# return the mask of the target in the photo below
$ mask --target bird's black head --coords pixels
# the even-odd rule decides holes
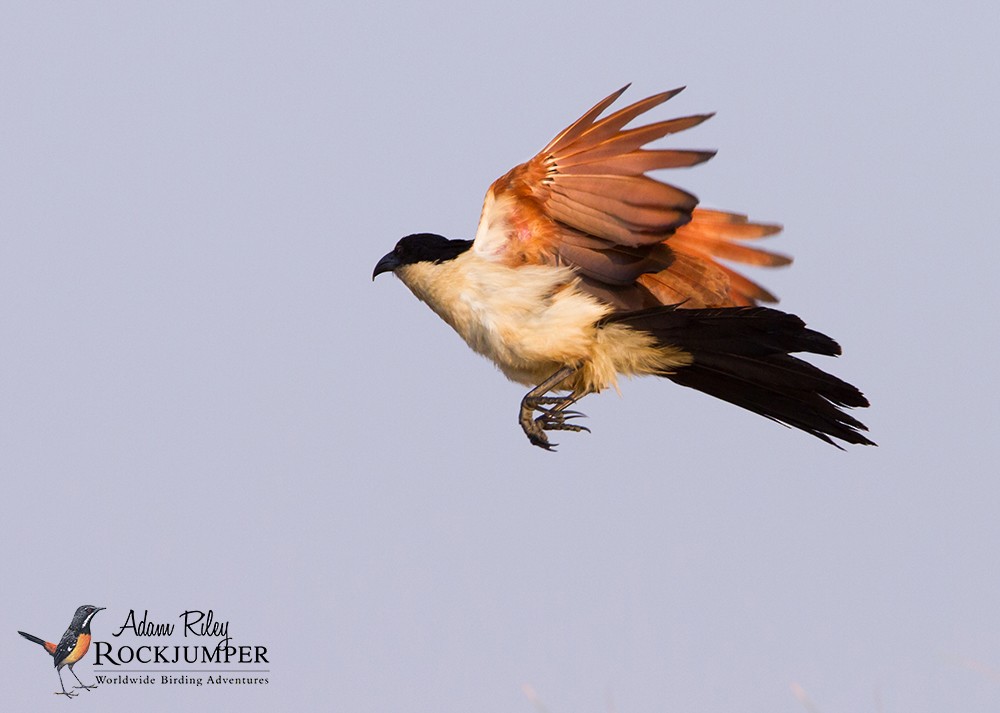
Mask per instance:
[[[381,273],[391,271],[403,266],[420,262],[427,262],[438,263],[451,260],[469,249],[474,241],[468,240],[450,240],[439,235],[427,233],[420,233],[406,236],[399,240],[394,249],[378,262],[373,273],[373,279]]]
[[[71,625],[85,632],[89,631],[90,621],[97,612],[104,609],[104,607],[98,607],[91,605],[81,605],[76,611]]]

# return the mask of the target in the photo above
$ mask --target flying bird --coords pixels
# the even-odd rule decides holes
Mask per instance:
[[[827,441],[874,445],[862,432],[868,429],[843,408],[869,406],[859,389],[791,354],[839,355],[840,347],[832,338],[807,328],[799,317],[759,305],[778,301],[771,293],[721,262],[773,267],[791,263],[789,258],[747,243],[780,232],[780,225],[752,222],[742,214],[699,208],[696,196],[647,174],[651,171],[694,166],[710,159],[715,151],[645,148],[650,142],[698,125],[713,115],[699,114],[626,128],[632,121],[681,92],[682,88],[651,96],[600,118],[627,86],[605,98],[551,140],[534,158],[514,168],[489,186],[474,240],[450,239],[429,232],[406,235],[375,266],[373,278],[389,270],[457,332],[472,349],[492,360],[510,380],[533,387],[520,402],[519,423],[532,444],[551,450],[548,431],[589,431],[575,420],[583,415],[570,409],[582,396],[616,386],[618,375],[656,375],[716,397]]]

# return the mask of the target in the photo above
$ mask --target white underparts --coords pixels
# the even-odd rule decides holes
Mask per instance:
[[[582,394],[617,385],[615,376],[660,373],[690,364],[690,356],[677,348],[657,344],[652,336],[617,323],[598,327],[597,323],[612,310],[578,288],[578,280],[569,268],[533,265],[510,268],[469,251],[442,263],[421,262],[400,267],[394,271],[410,290],[458,332],[472,349],[492,360],[510,380],[534,386],[565,366],[579,367],[579,371],[561,387]]]

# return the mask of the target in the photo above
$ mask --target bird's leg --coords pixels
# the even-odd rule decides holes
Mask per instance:
[[[552,451],[555,444],[550,444],[545,430],[590,431],[586,427],[567,423],[569,419],[583,417],[582,413],[565,410],[581,397],[573,394],[562,397],[545,396],[546,394],[576,372],[576,367],[567,366],[562,368],[526,394],[522,400],[519,419],[520,425],[532,444]],[[542,414],[536,418],[534,411],[538,411]]]
[[[81,688],[89,690],[97,688],[97,684],[91,685],[87,685],[82,683],[82,682],[75,673],[73,669],[73,665],[69,665],[69,669],[72,674],[81,685],[77,686],[74,686],[74,688]]]
[[[66,690],[63,682],[61,676],[61,669],[57,667],[57,673],[59,677],[60,683],[62,690],[61,692],[54,692],[55,695],[64,695],[71,698],[72,697],[79,695],[79,694]]]

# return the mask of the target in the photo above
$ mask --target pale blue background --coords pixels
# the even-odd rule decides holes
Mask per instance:
[[[328,710],[361,712],[534,712],[520,686],[530,683],[551,713],[676,711],[993,712],[1000,707],[1000,613],[997,342],[998,14],[993,2],[703,3],[386,3],[6,2],[0,10],[0,463],[3,478],[1,668],[4,710]],[[708,165],[670,175],[707,204],[786,224],[774,247],[798,257],[793,269],[763,276],[791,310],[843,343],[846,356],[822,365],[864,388],[875,406],[863,415],[881,448],[841,451],[665,381],[645,380],[583,402],[592,435],[564,435],[558,455],[529,447],[514,420],[523,388],[508,383],[391,277],[370,282],[371,268],[401,234],[422,230],[470,238],[486,187],[596,101],[629,80],[631,100],[684,83],[690,87],[654,117],[717,110],[718,117],[668,144],[721,150]],[[103,689],[63,701],[49,660],[15,630],[57,638],[82,602],[108,606],[95,620],[95,638],[107,638],[131,607],[163,618],[206,606],[230,620],[234,637],[270,647],[273,683],[264,689]]]

